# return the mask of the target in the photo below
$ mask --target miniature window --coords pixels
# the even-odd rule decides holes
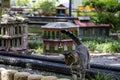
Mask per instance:
[[[76,47],[75,44],[73,44],[72,48],[74,51]]]
[[[46,50],[49,50],[50,48],[49,44],[46,45]]]
[[[66,42],[64,45],[64,51],[67,51],[68,49]]]
[[[2,46],[2,40],[0,38],[0,46]]]
[[[5,30],[7,29],[3,28],[3,35],[7,35],[5,33],[6,31]]]
[[[56,38],[58,39],[60,35],[59,31],[57,31],[56,34]]]
[[[58,50],[58,44],[55,45],[55,50]]]
[[[22,26],[22,32],[25,33],[25,28],[26,27]]]
[[[18,30],[16,26],[15,29],[15,34],[18,34]]]
[[[44,39],[48,38],[47,37],[47,31],[44,31],[43,36]]]
[[[1,40],[1,45],[3,48],[4,44],[4,40]]]
[[[95,35],[95,30],[93,29],[95,28],[91,29],[92,33],[92,35]]]
[[[15,47],[15,39],[13,39],[12,42],[12,47]]]
[[[21,26],[19,26],[19,33],[21,34],[22,33],[21,28]]]
[[[22,45],[22,39],[20,37],[19,42],[20,40],[20,45]]]
[[[6,40],[4,40],[4,45],[2,46],[6,47]]]
[[[52,33],[52,39],[55,39],[55,34],[53,30]]]
[[[16,38],[14,43],[15,45],[13,46],[17,47],[17,43],[18,43]]]
[[[47,35],[49,40],[50,38],[50,31],[49,30]]]
[[[0,36],[1,34],[1,27],[0,29]]]
[[[9,41],[10,40],[6,39],[6,47],[9,47]]]
[[[17,39],[18,44],[16,45],[19,46],[20,44],[20,39]]]
[[[10,45],[12,48],[13,45],[12,38],[10,41]]]

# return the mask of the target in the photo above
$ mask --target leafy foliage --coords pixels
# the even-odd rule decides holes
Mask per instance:
[[[20,6],[28,4],[30,0],[15,0],[15,3],[18,5],[16,6]]]
[[[108,38],[83,38],[82,41],[86,47],[89,47],[87,48],[91,51],[98,51],[102,53],[102,52],[115,53],[120,52],[120,40],[115,40]],[[29,49],[35,49],[36,51],[34,52],[39,53],[43,52],[42,51],[42,42],[40,42],[34,41],[36,42],[32,41],[31,43],[31,40],[28,44]]]
[[[105,52],[113,53],[120,52],[120,41],[118,40],[109,39],[99,38],[86,38],[82,39],[82,40],[85,45],[86,46],[87,46],[90,51],[94,51]]]
[[[114,79],[109,75],[104,74],[100,73],[99,73],[94,77],[96,78],[91,80],[116,80]]]
[[[29,41],[28,44],[29,49],[37,49],[41,47],[42,47],[42,43],[38,41]]]
[[[94,17],[93,15],[92,18],[93,22],[98,23],[111,24],[111,31],[115,31],[114,32],[120,29],[119,25],[120,27],[120,13],[119,15],[120,7],[120,3],[118,3],[118,0],[85,0],[83,4],[85,5],[89,5],[93,6],[98,14],[97,13]]]
[[[55,3],[51,1],[46,0],[40,4],[40,8],[42,8],[42,13],[43,11],[44,15],[51,15],[52,13],[55,9]]]

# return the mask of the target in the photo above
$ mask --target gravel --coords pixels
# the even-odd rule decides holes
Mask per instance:
[[[111,66],[120,67],[120,53],[112,54],[106,53],[108,54],[104,53],[105,54],[101,53],[102,54],[91,54],[91,61],[89,62],[97,64],[107,65]]]

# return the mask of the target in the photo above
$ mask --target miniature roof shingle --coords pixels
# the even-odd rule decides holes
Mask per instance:
[[[51,22],[53,23],[49,23],[44,26],[41,27],[44,28],[69,28],[72,27],[70,28],[75,27],[79,27],[73,23],[69,22]]]

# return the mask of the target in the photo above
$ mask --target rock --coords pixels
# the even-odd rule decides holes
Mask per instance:
[[[14,74],[18,71],[14,70],[3,70],[1,73],[1,80],[14,80]]]
[[[32,74],[28,76],[28,80],[41,80],[41,79],[43,76],[42,75]]]
[[[61,78],[59,79],[56,80],[69,80],[71,79],[63,78]]]
[[[28,80],[28,75],[29,77],[30,73],[24,72],[17,72],[16,74],[15,72],[14,79],[15,80]]]
[[[55,76],[46,76],[41,79],[42,80],[57,80],[57,77]]]

